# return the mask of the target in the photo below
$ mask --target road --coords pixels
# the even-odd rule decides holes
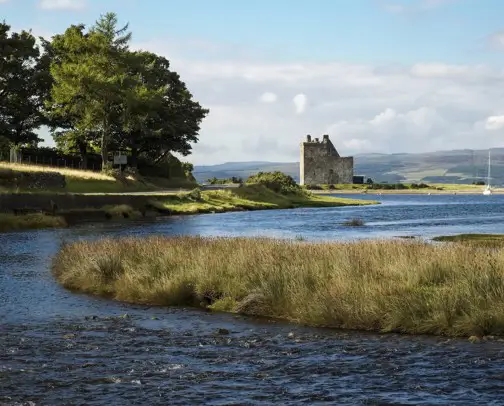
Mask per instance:
[[[166,189],[153,191],[126,192],[104,193],[79,193],[79,194],[91,196],[96,195],[132,195],[153,196],[172,195],[181,192],[187,192],[192,189],[174,188],[170,189]],[[228,185],[204,185],[200,186],[200,190],[219,190],[230,189],[235,188],[239,186],[238,184],[230,184]]]

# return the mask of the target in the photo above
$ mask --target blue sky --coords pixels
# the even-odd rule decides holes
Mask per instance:
[[[41,0],[4,0],[0,15],[15,27],[30,27],[57,32],[63,31],[69,24],[80,22],[91,24],[102,13],[115,10],[123,22],[130,22],[136,40],[143,41],[161,36],[176,39],[202,39],[218,43],[242,46],[267,55],[271,59],[283,61],[303,60],[324,61],[340,58],[350,62],[377,63],[412,63],[418,60],[442,60],[452,63],[464,63],[473,62],[476,54],[480,62],[492,61],[504,62],[503,55],[491,51],[485,41],[488,36],[503,29],[504,2],[497,0],[437,0],[431,1],[329,0],[257,0],[246,2],[231,0],[124,0],[110,0],[62,1],[76,6],[58,9],[41,9]]]
[[[61,32],[73,22],[90,24],[106,11],[116,11],[121,22],[129,22],[133,35],[133,47],[149,49],[166,55],[194,94],[211,112],[202,129],[201,142],[192,158],[197,163],[215,163],[232,160],[253,160],[261,158],[283,161],[296,160],[298,144],[305,132],[328,132],[344,153],[413,151],[427,149],[502,146],[499,130],[504,128],[504,99],[495,88],[504,82],[504,1],[494,0],[289,0],[255,0],[246,2],[234,0],[0,0],[0,16],[15,29],[30,28],[37,34],[47,36]]]

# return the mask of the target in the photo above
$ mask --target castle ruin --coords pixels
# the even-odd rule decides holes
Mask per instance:
[[[310,135],[307,135],[306,140],[301,143],[300,172],[300,185],[307,185],[336,184],[353,184],[353,157],[341,157],[327,135],[323,135],[322,142],[316,137],[313,141]]]

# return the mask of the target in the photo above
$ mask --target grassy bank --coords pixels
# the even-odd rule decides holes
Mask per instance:
[[[396,241],[318,244],[260,239],[213,239],[192,237],[174,238],[153,237],[146,239],[125,239],[79,242],[64,246],[53,261],[53,273],[58,281],[69,289],[135,303],[208,307],[215,310],[272,317],[310,325],[374,331],[457,336],[504,335],[504,251],[470,247],[460,244],[435,245],[408,241]]]
[[[192,188],[196,184],[185,179],[176,178],[172,179],[135,177],[130,176],[116,177],[101,172],[64,168],[60,168],[0,162],[0,170],[10,170],[16,172],[32,172],[59,173],[65,177],[66,185],[65,189],[49,190],[20,190],[14,187],[0,186],[0,193],[24,192],[39,193],[55,192],[68,193],[117,193],[132,192],[153,191],[170,188]]]
[[[249,185],[230,190],[200,191],[196,189],[190,192],[181,192],[176,194],[142,195],[127,196],[75,195],[68,201],[64,201],[69,196],[59,196],[59,200],[54,196],[38,196],[38,203],[33,195],[31,201],[25,200],[24,195],[20,195],[23,201],[19,205],[21,213],[25,204],[31,205],[33,210],[45,212],[49,209],[49,202],[53,199],[58,202],[57,216],[52,216],[40,214],[3,214],[0,218],[0,232],[33,228],[58,227],[62,224],[59,219],[65,219],[64,223],[71,225],[85,220],[96,221],[107,221],[111,219],[132,219],[144,216],[180,214],[189,214],[249,210],[282,209],[301,207],[334,207],[352,205],[368,205],[376,202],[319,196],[303,193],[292,193],[284,195],[272,191],[261,185]],[[4,201],[4,210],[9,203]],[[127,202],[121,204],[121,199]],[[14,204],[10,203],[14,207],[18,207]],[[2,201],[0,197],[0,207]]]
[[[60,216],[52,216],[38,213],[34,214],[20,215],[17,216],[12,214],[0,213],[0,232],[5,232],[18,230],[31,229],[53,228],[66,227],[66,222],[64,218]]]
[[[353,205],[363,205],[376,204],[376,202],[351,199],[346,199],[313,195],[309,193],[293,193],[285,194],[277,193],[261,185],[248,185],[238,188],[223,190],[218,190],[184,193],[163,198],[159,197],[152,204],[161,211],[165,210],[173,213],[184,214],[219,212],[243,210],[286,209],[300,207],[333,207]]]
[[[62,211],[56,215],[41,213],[20,214],[16,215],[8,213],[0,213],[0,232],[7,232],[23,230],[67,227],[73,223],[88,219],[98,221],[103,221],[117,219],[135,219],[141,216],[140,212],[127,205],[112,205],[106,206],[99,209],[83,209]]]
[[[460,243],[468,245],[482,246],[492,248],[504,247],[504,234],[457,234],[459,235],[442,236],[434,237],[432,241],[443,242],[449,242]]]

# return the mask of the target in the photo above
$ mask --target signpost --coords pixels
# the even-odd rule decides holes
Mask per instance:
[[[119,165],[119,167],[122,173],[122,165],[126,165],[127,163],[127,155],[121,155],[121,153],[117,154],[119,155],[114,155],[114,165]]]

